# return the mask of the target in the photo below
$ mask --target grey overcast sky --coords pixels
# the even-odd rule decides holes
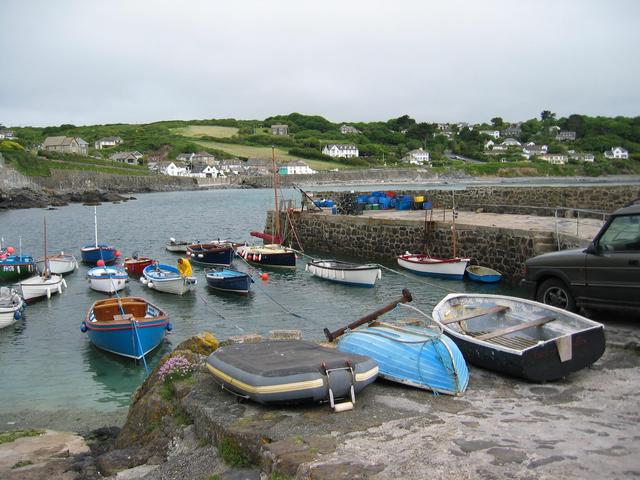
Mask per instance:
[[[0,0],[0,123],[10,126],[112,123],[137,123],[173,119],[224,118],[261,119],[271,115],[294,112],[322,115],[335,122],[382,120],[407,114],[420,121],[487,121],[496,115],[514,121],[536,117],[545,108],[564,116],[571,114],[639,116],[640,112],[640,1],[630,0],[384,0],[269,0],[204,1],[90,0]]]

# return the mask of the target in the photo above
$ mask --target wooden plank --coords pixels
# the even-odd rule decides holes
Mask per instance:
[[[498,305],[485,309],[478,309],[471,313],[455,318],[441,321],[440,323],[444,325],[450,325],[448,324],[458,323],[474,318],[494,313],[502,313],[508,311],[510,307],[502,305]]]
[[[476,338],[480,340],[488,340],[497,337],[506,335],[515,332],[529,328],[534,327],[540,326],[557,319],[552,316],[545,316],[528,322],[494,331],[477,337]]]

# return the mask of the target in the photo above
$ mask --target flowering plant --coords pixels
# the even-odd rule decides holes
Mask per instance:
[[[170,382],[179,379],[185,378],[190,376],[192,372],[196,370],[197,366],[182,355],[177,355],[167,360],[160,368],[158,374],[161,381]]]

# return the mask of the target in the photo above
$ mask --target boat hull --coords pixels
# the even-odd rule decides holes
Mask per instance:
[[[306,270],[316,277],[334,282],[352,286],[369,287],[374,287],[377,279],[381,278],[381,269],[376,265],[356,265],[339,262],[318,260],[307,264]]]
[[[111,294],[124,289],[128,280],[128,275],[124,269],[120,267],[95,267],[87,272],[87,278],[90,284],[90,288],[99,292]]]
[[[92,245],[90,246],[86,246],[81,248],[81,256],[82,262],[95,265],[99,260],[103,260],[106,264],[113,263],[116,259],[116,249],[105,245],[100,245],[96,247]]]
[[[156,269],[155,265],[146,266],[143,272],[143,276],[140,281],[149,288],[159,291],[172,294],[182,295],[195,289],[197,284],[197,279],[194,277],[189,277],[183,278],[180,274],[177,268],[167,265],[159,264]]]
[[[49,256],[47,260],[49,271],[54,274],[64,275],[74,272],[78,267],[78,263],[75,257],[70,254],[56,254],[58,255]],[[45,259],[41,257],[37,259],[36,264],[37,270],[42,273],[45,268]]]
[[[253,281],[249,275],[245,273],[227,270],[226,269],[221,272],[213,272],[207,273],[206,277],[207,285],[216,290],[235,293],[247,294]]]
[[[281,268],[294,269],[296,266],[296,256],[294,250],[289,250],[283,247],[272,249],[264,247],[257,247],[239,246],[237,249],[238,254],[248,262],[255,265],[270,268]]]
[[[186,252],[192,262],[205,265],[226,266],[231,265],[235,253],[233,247],[229,245],[224,247],[214,246],[210,248],[199,248],[194,245],[190,245],[187,249]]]
[[[19,283],[22,292],[22,296],[26,302],[37,298],[44,297],[50,298],[54,293],[62,293],[63,288],[66,288],[66,282],[60,275],[51,275],[47,280],[38,275],[24,280]]]
[[[219,348],[207,358],[207,366],[217,383],[236,394],[263,404],[292,404],[328,401],[330,387],[335,398],[349,398],[352,384],[356,394],[376,379],[379,370],[376,364],[371,358],[336,351],[310,342],[296,341],[276,341],[269,342],[234,344]],[[336,369],[330,373],[330,379],[320,366],[324,364],[329,369]],[[352,367],[353,375],[348,368],[348,361]]]
[[[177,242],[175,243],[169,242],[165,244],[166,251],[182,253],[186,252],[189,244],[188,242]]]
[[[138,277],[142,275],[144,268],[152,264],[153,263],[153,259],[146,257],[141,257],[136,259],[134,258],[125,258],[124,263],[125,270],[131,275],[134,275]]]
[[[5,328],[13,324],[22,318],[22,313],[24,309],[24,301],[18,297],[13,305],[7,306],[0,306],[0,329]]]
[[[0,261],[0,282],[13,282],[33,275],[36,271],[35,263],[32,257],[24,255],[22,256],[10,256]]]
[[[481,367],[534,382],[541,382],[557,380],[592,364],[600,358],[605,350],[604,326],[574,313],[525,299],[500,295],[462,294],[449,294],[433,309],[433,319],[442,326],[446,334],[456,343],[468,362]],[[503,308],[501,312],[491,311],[492,308]],[[463,322],[455,321],[462,318]]]
[[[442,259],[420,255],[402,255],[397,258],[397,261],[400,266],[418,275],[436,277],[455,280],[463,280],[466,267],[470,259],[466,258],[448,259]]]
[[[85,322],[87,332],[90,342],[98,348],[114,354],[134,359],[138,359],[152,351],[158,347],[165,336],[167,329],[169,323],[165,320],[154,320],[150,321],[138,321],[135,329],[141,345],[139,345],[132,325],[126,326],[110,326],[96,325],[89,322]]]
[[[436,331],[422,327],[394,326],[382,324],[376,326],[354,330],[340,337],[337,348],[341,351],[369,356],[379,364],[379,376],[395,382],[450,395],[460,395],[465,391],[469,380],[469,372],[462,353],[448,337]]]
[[[498,272],[492,269],[484,267],[483,266],[480,270],[470,266],[466,268],[467,275],[470,280],[482,283],[499,283],[502,279],[502,275]]]

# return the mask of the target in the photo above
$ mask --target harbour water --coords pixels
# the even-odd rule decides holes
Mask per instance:
[[[133,391],[145,378],[143,366],[101,351],[91,346],[86,335],[80,332],[80,324],[92,302],[104,298],[104,294],[90,290],[85,277],[88,266],[81,265],[78,271],[66,277],[68,288],[63,294],[29,305],[21,322],[0,331],[0,431],[5,424],[77,429],[99,426],[123,415]],[[450,290],[519,293],[506,287],[440,280],[398,275],[385,270],[374,289],[347,287],[315,278],[304,270],[305,258],[301,257],[295,271],[269,271],[268,281],[260,280],[258,271],[235,259],[234,268],[252,273],[256,281],[247,297],[219,293],[207,288],[203,268],[193,266],[199,283],[196,291],[182,297],[149,290],[133,277],[123,295],[142,295],[168,311],[174,328],[160,348],[148,358],[151,367],[182,340],[207,329],[221,339],[244,333],[266,334],[272,329],[300,329],[307,340],[322,340],[323,328],[336,329],[399,297],[404,286],[413,293],[415,305],[427,312]],[[205,241],[213,239],[250,240],[249,231],[263,229],[267,211],[273,204],[273,191],[265,190],[217,190],[144,194],[127,203],[98,205],[98,239],[119,248],[123,257],[138,252],[165,263],[175,264],[179,256],[166,251],[164,245],[168,238]],[[17,250],[21,235],[23,252],[38,256],[44,254],[43,217],[47,219],[49,253],[64,251],[80,256],[80,246],[94,241],[93,207],[73,204],[56,210],[31,209],[0,212],[0,236]],[[299,194],[285,190],[285,198],[299,200]]]

